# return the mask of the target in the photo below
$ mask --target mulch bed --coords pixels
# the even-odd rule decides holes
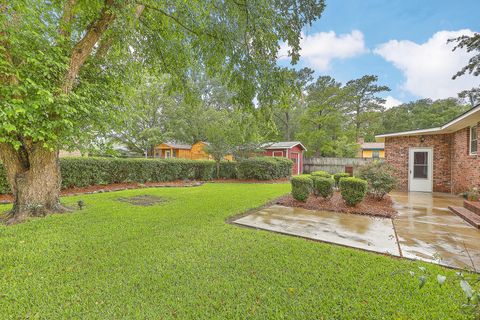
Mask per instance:
[[[347,205],[341,196],[339,192],[335,192],[331,198],[327,200],[313,196],[309,197],[306,202],[303,202],[296,200],[290,195],[279,198],[276,203],[280,205],[292,207],[299,207],[312,210],[321,210],[339,212],[377,216],[380,217],[393,217],[397,212],[393,207],[393,202],[387,194],[382,200],[378,200],[368,195],[362,202],[353,207]]]

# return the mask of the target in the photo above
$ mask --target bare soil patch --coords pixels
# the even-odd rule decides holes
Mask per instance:
[[[306,202],[302,202],[294,199],[290,194],[280,198],[275,202],[280,205],[292,207],[299,207],[312,210],[321,210],[339,212],[385,217],[393,217],[397,212],[393,207],[393,202],[389,195],[386,195],[382,200],[378,200],[369,195],[360,203],[353,207],[347,205],[341,196],[340,192],[336,191],[330,199],[318,198],[312,195],[308,198]]]
[[[140,196],[124,197],[118,198],[117,201],[124,202],[137,206],[152,206],[159,203],[166,202],[166,200],[160,197],[155,196],[151,195],[138,195]]]
[[[200,186],[204,182],[194,181],[176,180],[178,181],[164,182],[157,182],[135,183],[122,183],[106,185],[98,185],[90,186],[82,188],[71,188],[62,190],[61,193],[62,196],[76,195],[97,193],[101,193],[115,191],[119,191],[123,190],[144,188],[159,187],[189,187]],[[10,194],[4,194],[0,196],[0,203],[9,203],[13,201],[13,196]]]

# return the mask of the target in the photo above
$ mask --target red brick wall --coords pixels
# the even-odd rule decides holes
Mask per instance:
[[[433,148],[433,192],[449,192],[458,193],[466,191],[473,187],[480,187],[480,158],[475,155],[469,155],[469,128],[465,128],[450,134],[429,135],[419,136],[395,137],[387,137],[385,141],[385,160],[396,168],[398,182],[397,189],[401,191],[408,191],[408,166],[409,148],[414,147],[418,147]],[[480,141],[480,129],[476,132]]]
[[[469,128],[465,128],[452,134],[452,192],[457,193],[466,191],[473,187],[478,187],[480,184],[480,159],[475,155],[469,155]],[[480,130],[477,130],[477,136],[480,136]]]

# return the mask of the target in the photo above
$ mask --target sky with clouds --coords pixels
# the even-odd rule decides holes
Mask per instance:
[[[321,18],[311,26],[304,28],[301,43],[301,58],[295,68],[309,67],[316,71],[316,75],[330,75],[343,83],[367,74],[373,74],[379,76],[379,84],[388,85],[392,90],[385,94],[387,107],[422,98],[438,99],[456,96],[459,91],[480,86],[480,77],[466,75],[453,80],[452,76],[467,63],[471,55],[462,50],[452,52],[453,44],[447,44],[447,40],[462,35],[480,31],[480,21],[478,17],[480,10],[480,0],[459,0],[455,1],[441,0],[326,0],[326,8]],[[288,48],[283,44],[278,56],[280,65],[289,66]]]

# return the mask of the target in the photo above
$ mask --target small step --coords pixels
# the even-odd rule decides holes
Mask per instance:
[[[476,201],[474,202],[465,200],[464,203],[464,207],[469,210],[478,215],[480,215],[480,202]]]
[[[480,229],[480,216],[467,209],[463,207],[453,206],[449,206],[448,208],[454,213],[462,218],[473,226],[478,229]]]

